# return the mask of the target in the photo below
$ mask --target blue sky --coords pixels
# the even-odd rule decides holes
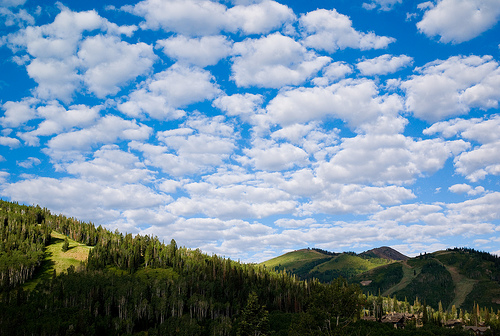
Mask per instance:
[[[282,1],[224,0],[62,1],[0,0],[0,198],[35,205],[124,232],[155,235],[167,241],[173,238],[181,245],[253,263],[299,248],[316,247],[332,251],[363,251],[386,244],[410,256],[454,246],[465,246],[500,254],[500,113],[500,5],[497,0],[447,0],[425,1],[391,0]]]

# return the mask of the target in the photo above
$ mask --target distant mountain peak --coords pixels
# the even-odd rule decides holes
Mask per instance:
[[[392,260],[406,260],[410,258],[406,256],[394,249],[390,247],[386,246],[382,246],[382,247],[372,249],[364,252],[359,255],[364,256],[374,257]]]

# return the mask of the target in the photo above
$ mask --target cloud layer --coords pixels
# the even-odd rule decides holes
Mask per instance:
[[[260,261],[292,249],[314,246],[334,251],[361,250],[388,244],[410,255],[439,248],[467,245],[495,252],[499,228],[500,174],[500,73],[497,36],[500,11],[495,0],[443,0],[412,5],[401,0],[375,0],[356,5],[304,10],[299,2],[179,0],[146,0],[121,7],[105,4],[100,7],[77,10],[63,3],[37,7],[23,1],[0,1],[0,52],[5,63],[0,70],[11,75],[0,80],[0,197],[41,206],[125,232],[151,234],[183,245],[248,261]],[[389,30],[380,25],[381,17],[391,17]],[[483,39],[482,49],[477,51],[474,39]],[[415,44],[434,46],[421,51]]]

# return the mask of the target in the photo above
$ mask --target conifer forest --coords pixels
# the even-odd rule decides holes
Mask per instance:
[[[363,294],[358,284],[340,278],[324,284],[315,279],[302,280],[284,271],[274,271],[259,265],[241,263],[215,255],[208,255],[199,250],[178,246],[175,240],[165,243],[155,237],[112,232],[102,227],[60,215],[55,215],[45,208],[0,201],[0,335],[262,335],[467,335],[465,328],[446,328],[445,321],[455,319],[478,325],[489,326],[487,333],[498,334],[500,329],[499,312],[475,304],[472,312],[455,307],[450,311],[444,310],[440,302],[437,309],[417,300],[410,302],[382,296],[378,293]],[[49,276],[41,276],[50,269],[51,257],[46,250],[53,240],[53,232],[90,247],[87,260],[62,272],[52,271]],[[412,314],[415,318],[402,329],[380,321],[387,313]],[[62,247],[71,250],[67,239]]]

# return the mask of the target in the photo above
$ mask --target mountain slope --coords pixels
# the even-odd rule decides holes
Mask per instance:
[[[412,302],[418,297],[421,302],[425,302],[436,309],[440,301],[445,309],[450,309],[454,305],[458,308],[472,309],[475,303],[495,309],[500,309],[500,258],[493,256],[489,254],[468,249],[453,249],[451,250],[434,252],[389,265],[372,269],[351,279],[354,282],[360,283],[364,292],[379,293],[388,296],[395,296],[400,300],[406,299]]]
[[[369,253],[365,255],[362,254],[358,255],[352,252],[344,253],[335,253],[317,249],[302,249],[293,251],[261,263],[269,269],[280,271],[286,271],[297,276],[301,279],[308,279],[315,278],[323,282],[329,282],[341,276],[347,279],[371,269],[383,265],[394,262],[392,260],[375,256]],[[397,250],[391,254],[398,255]]]
[[[391,248],[386,246],[382,246],[384,247],[375,248],[365,252],[361,253],[360,256],[363,256],[375,258],[379,258],[391,260],[406,260],[409,258],[394,249]]]

